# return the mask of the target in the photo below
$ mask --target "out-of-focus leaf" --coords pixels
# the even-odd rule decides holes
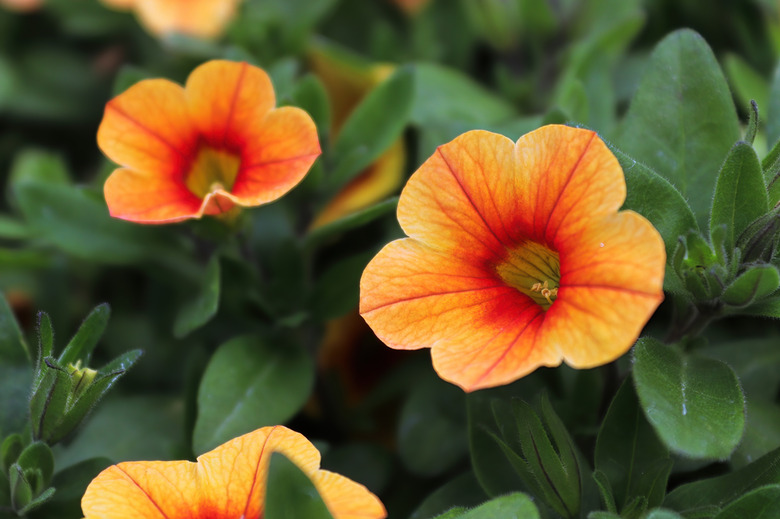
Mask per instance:
[[[710,232],[724,224],[726,228],[726,237],[723,245],[728,253],[733,251],[736,240],[740,235],[753,221],[767,213],[769,209],[769,203],[761,165],[755,151],[748,143],[739,141],[728,153],[717,178],[710,220]]]
[[[360,442],[332,448],[323,453],[322,468],[340,474],[364,485],[372,492],[376,494],[382,493],[391,481],[391,477],[394,473],[396,460],[393,454],[386,448],[367,442]]]
[[[741,468],[780,446],[780,406],[774,403],[757,398],[751,398],[748,394],[747,403],[747,420],[745,432],[738,448],[731,456],[730,463],[733,468]]]
[[[300,107],[310,114],[315,122],[321,139],[323,136],[328,135],[331,123],[331,109],[325,88],[321,81],[314,74],[308,74],[301,79],[297,84],[292,94],[292,98],[296,106]]]
[[[446,512],[455,506],[467,508],[476,506],[486,501],[487,497],[472,472],[466,472],[452,479],[429,495],[416,509],[409,519],[427,519]]]
[[[413,68],[405,66],[398,69],[387,79],[369,93],[353,111],[345,122],[334,142],[332,152],[336,164],[329,182],[334,190],[343,186],[384,152],[401,134],[409,119],[414,97],[415,77]]]
[[[465,396],[460,389],[437,378],[428,377],[413,388],[401,411],[398,433],[399,454],[406,467],[413,472],[426,476],[439,475],[451,468],[468,454],[468,441],[466,431],[466,419]]]
[[[682,353],[672,346],[665,345],[651,338],[641,338],[634,348],[634,378],[640,402],[647,418],[663,442],[672,450],[692,458],[715,459],[724,459],[730,456],[741,439],[745,424],[745,402],[738,378],[729,366],[717,360]]]
[[[310,304],[312,314],[319,319],[324,321],[342,316],[358,305],[359,299],[359,283],[363,270],[373,256],[373,252],[357,254],[344,259],[329,268],[320,276],[315,285]]]
[[[304,473],[291,461],[279,452],[274,452],[271,457],[270,465],[268,469],[267,490],[265,497],[264,516],[268,519],[333,519],[314,485]]]
[[[665,506],[681,512],[707,506],[713,506],[722,507],[750,491],[766,485],[773,485],[780,484],[780,447],[742,468],[721,476],[696,481],[679,486],[668,494],[664,502]]]
[[[391,197],[370,207],[357,211],[337,220],[324,225],[313,230],[305,237],[305,248],[311,249],[321,244],[329,239],[347,231],[365,225],[386,214],[397,209],[398,197]]]
[[[31,355],[28,347],[15,316],[4,295],[0,291],[0,365],[15,364],[23,364],[31,361]]]
[[[752,100],[756,101],[760,110],[767,110],[769,105],[770,93],[770,87],[768,81],[751,66],[745,59],[738,55],[733,53],[728,53],[723,60],[724,69],[740,106],[747,108]]]
[[[721,511],[714,519],[772,519],[780,517],[780,485],[774,484],[754,489],[732,502]]]
[[[777,347],[780,337],[769,333],[767,337],[739,339],[724,343],[714,344],[700,350],[702,355],[714,358],[725,362],[735,371],[739,378],[744,392],[749,397],[760,398],[768,401],[774,399],[780,387],[780,348]]]
[[[706,42],[695,32],[685,29],[673,32],[658,44],[653,53],[641,84],[630,106],[617,143],[630,156],[643,162],[669,180],[687,198],[700,226],[706,224],[717,173],[727,152],[740,137],[739,123],[729,90],[719,66]]]
[[[255,336],[242,336],[226,342],[216,351],[204,373],[198,393],[198,414],[193,434],[193,447],[198,454],[208,451],[233,438],[263,426],[284,423],[299,411],[310,395],[314,376],[314,367],[310,358],[298,345],[279,338],[272,339]]]
[[[0,238],[5,239],[20,239],[28,237],[29,233],[27,227],[21,222],[13,218],[5,216],[0,216]]]
[[[629,377],[617,392],[607,412],[597,438],[595,454],[595,468],[605,474],[614,493],[615,504],[619,510],[623,510],[629,502],[637,497],[647,498],[647,506],[652,507],[660,505],[664,497],[667,481],[672,465],[668,449],[658,438],[643,413]]]
[[[153,75],[148,71],[133,65],[125,64],[117,73],[114,81],[113,90],[113,95],[116,96],[122,93],[132,86],[141,81],[153,77]]]
[[[0,434],[8,434],[22,431],[28,420],[28,403],[30,388],[33,381],[32,370],[29,366],[13,364],[3,360],[0,364],[0,403]]]
[[[769,92],[768,103],[766,106],[766,115],[765,119],[766,125],[766,136],[767,144],[770,149],[777,143],[780,138],[780,61],[773,74]],[[760,110],[763,107],[759,106]]]
[[[411,109],[411,120],[415,125],[426,126],[438,123],[446,124],[456,120],[475,124],[496,123],[508,120],[517,115],[515,108],[499,96],[488,91],[460,72],[443,66],[430,63],[419,63],[414,66],[415,70],[414,100]]]
[[[174,323],[174,336],[182,338],[205,324],[215,316],[219,307],[221,279],[220,260],[219,255],[215,254],[210,260],[206,268],[198,293],[181,308]]]

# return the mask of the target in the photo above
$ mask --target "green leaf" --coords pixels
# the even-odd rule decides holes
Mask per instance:
[[[30,503],[34,497],[31,485],[25,477],[23,470],[17,463],[10,468],[9,475],[11,502],[12,507],[16,510],[20,510]]]
[[[754,148],[745,142],[737,142],[727,155],[717,179],[710,220],[710,229],[711,235],[715,227],[726,225],[725,249],[729,254],[733,250],[737,239],[752,222],[769,211],[769,203],[760,162]]]
[[[329,268],[319,277],[315,285],[309,305],[313,315],[323,321],[340,317],[358,306],[359,298],[359,281],[365,267],[374,256],[373,252],[364,252],[345,258]]]
[[[755,101],[761,110],[765,110],[769,107],[770,93],[770,87],[768,81],[752,67],[747,62],[743,57],[733,53],[728,53],[723,60],[724,68],[736,97],[738,102],[742,106],[749,106],[751,99]]]
[[[618,145],[627,153],[666,177],[688,200],[700,225],[704,227],[710,207],[717,172],[725,155],[740,136],[739,122],[728,87],[716,60],[706,42],[694,31],[683,29],[674,32],[662,40],[653,51],[645,74],[633,99],[619,135]]]
[[[173,330],[174,336],[181,339],[205,324],[215,316],[219,307],[221,279],[220,260],[219,254],[214,254],[206,267],[201,284],[198,288],[198,293],[181,308],[176,317]]]
[[[415,125],[426,126],[440,124],[447,124],[453,121],[462,121],[466,123],[478,124],[497,123],[517,116],[516,108],[499,96],[487,90],[459,71],[431,63],[418,63],[414,65],[416,71],[411,120]]]
[[[0,434],[21,433],[29,421],[29,408],[30,388],[33,382],[33,373],[29,366],[0,363]]]
[[[698,230],[696,220],[690,207],[678,190],[669,182],[647,166],[633,159],[615,147],[611,147],[625,174],[627,194],[623,209],[631,209],[645,216],[660,233],[665,243],[667,255],[667,261],[670,262],[679,237],[685,235],[691,230]]]
[[[202,378],[198,393],[198,414],[193,434],[193,447],[198,454],[208,451],[230,439],[263,426],[284,423],[297,413],[309,397],[313,385],[314,367],[310,357],[297,345],[281,339],[253,336],[243,336],[231,340],[221,345],[212,358]]]
[[[759,338],[742,338],[723,343],[713,344],[701,350],[701,354],[720,360],[728,364],[736,373],[741,382],[744,393],[749,397],[770,401],[774,399],[780,387],[780,350],[777,346],[779,337],[775,332]]]
[[[31,511],[50,501],[55,493],[55,488],[48,488],[40,493],[18,512],[21,516],[25,516]]]
[[[679,486],[667,495],[663,505],[679,511],[683,511],[708,506],[722,507],[746,493],[752,490],[763,486],[780,484],[780,447],[742,468],[721,476],[699,480]]]
[[[70,364],[74,364],[80,359],[86,367],[91,356],[92,352],[105,331],[110,315],[110,308],[108,304],[104,303],[95,308],[85,319],[72,339],[63,351],[58,360],[60,366],[67,366]]]
[[[114,96],[117,96],[125,91],[140,81],[154,77],[155,76],[146,70],[133,65],[125,64],[119,69],[116,75],[114,81],[112,92]]]
[[[75,517],[83,515],[81,508],[81,499],[87,486],[101,471],[110,466],[112,462],[106,458],[91,458],[67,467],[63,470],[58,470],[52,481],[52,485],[57,491],[37,512],[38,517]]]
[[[745,401],[737,377],[729,366],[717,360],[684,354],[674,347],[665,345],[654,339],[642,337],[634,347],[634,377],[640,402],[647,418],[654,427],[658,435],[671,450],[692,458],[707,459],[726,459],[733,452],[741,439],[745,424]]]
[[[520,493],[513,493],[508,495],[495,498],[480,506],[461,515],[455,516],[459,519],[540,519],[539,512],[533,501],[528,495]]]
[[[297,83],[293,92],[292,97],[294,104],[309,113],[316,124],[320,138],[329,134],[331,122],[331,111],[326,90],[321,81],[313,74],[307,74]]]
[[[0,215],[0,238],[5,239],[23,239],[28,237],[29,233],[27,227],[21,222],[11,217]]]
[[[0,364],[23,364],[30,361],[30,352],[15,316],[7,301],[4,294],[0,293]]]
[[[435,377],[427,377],[413,388],[402,408],[398,428],[398,447],[401,460],[408,469],[414,473],[429,477],[445,473],[466,456],[468,451],[468,441],[466,431],[466,419],[465,394],[458,388]]]
[[[305,474],[291,461],[279,452],[274,452],[271,457],[270,465],[268,471],[266,498],[264,513],[264,517],[268,519],[333,519],[313,484]]]
[[[66,185],[32,182],[25,182],[16,186],[15,192],[22,211],[35,236],[75,257],[91,261],[113,264],[129,264],[153,257],[157,258],[175,253],[174,245],[161,231],[110,218],[104,202],[85,190]]]
[[[47,487],[54,473],[54,456],[49,446],[43,442],[38,441],[30,444],[21,452],[16,462],[24,471],[32,469],[36,469],[40,471],[42,478],[42,485]]]
[[[737,308],[745,307],[770,295],[780,287],[780,274],[777,269],[772,265],[765,264],[748,267],[748,269],[733,281],[724,291],[721,298],[724,303]]]
[[[61,156],[50,152],[33,148],[29,148],[21,151],[15,155],[11,168],[8,183],[10,189],[9,198],[19,197],[17,191],[20,185],[28,182],[63,186],[69,184],[69,175],[65,163]]]
[[[752,398],[748,394],[747,405],[747,422],[745,432],[739,446],[730,459],[730,463],[733,468],[742,468],[754,460],[768,453],[780,444],[780,406],[774,403],[757,398]]]
[[[660,508],[656,508],[656,509],[648,511],[647,515],[644,515],[642,519],[684,519],[681,515],[672,510]]]
[[[397,208],[398,201],[398,197],[391,197],[367,208],[357,211],[337,220],[324,225],[313,230],[306,235],[304,247],[308,250],[312,249],[332,238],[350,230],[363,226],[381,217]]]
[[[761,487],[753,490],[732,502],[717,515],[714,519],[772,519],[780,517],[780,485],[775,484]]]
[[[766,135],[767,143],[770,148],[780,140],[780,62],[778,62],[773,74],[770,86],[768,101],[766,108]]]
[[[472,472],[466,472],[452,479],[431,493],[413,512],[409,519],[427,519],[446,512],[456,506],[465,512],[465,508],[477,506],[488,499]]]
[[[393,75],[370,92],[353,111],[342,127],[334,143],[332,151],[336,165],[330,179],[331,187],[334,191],[344,185],[375,160],[400,136],[408,121],[412,105],[414,90],[414,70],[407,65],[396,70]]]
[[[24,442],[21,435],[17,432],[6,437],[0,445],[0,471],[7,473],[12,465],[17,462],[17,460],[24,449]]]
[[[603,421],[597,438],[595,452],[595,468],[606,476],[612,489],[617,509],[622,511],[630,501],[637,497],[646,497],[649,508],[660,505],[665,494],[667,480],[673,463],[669,456],[669,451],[659,439],[641,409],[630,377],[628,377],[616,394]]]

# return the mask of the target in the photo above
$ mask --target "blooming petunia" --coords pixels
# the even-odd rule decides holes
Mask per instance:
[[[190,75],[184,88],[163,78],[141,81],[107,103],[97,138],[99,147],[109,158],[124,167],[114,171],[104,185],[104,195],[112,216],[141,223],[163,223],[223,213],[236,206],[255,206],[270,202],[285,194],[303,178],[321,151],[314,122],[306,112],[296,107],[275,108],[275,96],[270,79],[264,71],[249,64],[215,60],[197,67]]]
[[[243,0],[100,0],[108,6],[120,10],[133,10],[140,22],[148,31],[156,36],[165,36],[166,34],[177,33],[205,39],[211,39],[219,36],[230,21],[235,17],[238,5]]]
[[[312,68],[324,85],[330,102],[332,113],[330,132],[332,136],[336,136],[352,112],[370,92],[389,77],[395,69],[393,65],[367,63],[355,56],[350,55],[322,42],[310,48],[309,56]],[[397,191],[403,181],[406,151],[403,139],[399,138],[381,155],[370,165],[345,186],[317,215],[310,226],[316,228],[371,205]]]
[[[235,518],[258,519],[263,517],[268,471],[272,452],[282,453],[309,477],[334,519],[380,519],[387,516],[380,500],[363,486],[345,477],[319,468],[321,454],[303,435],[281,426],[262,428],[232,440],[199,457],[197,463],[186,461],[158,461],[124,462],[105,469],[89,485],[82,499],[82,509],[85,519],[231,519]]]
[[[509,383],[542,366],[557,366],[563,361],[574,368],[590,368],[610,362],[628,350],[661,300],[666,251],[660,235],[644,217],[631,211],[620,211],[627,189],[619,162],[594,132],[552,124],[525,135],[515,143],[503,136],[484,131],[471,131],[440,147],[409,179],[398,204],[398,220],[408,237],[388,243],[365,268],[360,285],[360,313],[386,345],[398,349],[431,348],[434,368],[441,377],[468,391]]]

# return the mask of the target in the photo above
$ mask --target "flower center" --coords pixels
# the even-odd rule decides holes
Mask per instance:
[[[229,192],[234,185],[240,166],[240,157],[232,153],[204,146],[200,148],[197,155],[185,177],[185,185],[191,192],[200,198],[204,198],[208,194],[217,190],[223,189]]]
[[[516,248],[510,249],[503,261],[496,266],[496,271],[501,280],[529,297],[546,311],[554,302],[557,296],[560,282],[560,266],[559,255],[555,252],[540,244],[529,241]]]

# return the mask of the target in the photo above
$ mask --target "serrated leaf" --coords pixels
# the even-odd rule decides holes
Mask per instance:
[[[268,519],[333,519],[322,499],[311,481],[295,464],[279,452],[274,452],[271,457],[270,464],[268,470],[266,498],[263,516]]]
[[[718,226],[725,225],[726,231],[724,246],[729,254],[733,249],[737,239],[752,222],[769,211],[769,203],[760,162],[754,148],[745,142],[738,142],[728,153],[718,176],[712,206],[710,221],[710,233]]]
[[[263,426],[284,423],[299,411],[309,397],[313,383],[314,367],[310,357],[297,345],[278,338],[271,339],[254,336],[242,336],[226,342],[215,352],[202,378],[198,393],[198,414],[193,434],[193,447],[198,454],[203,453],[233,438]]]
[[[729,366],[717,360],[682,353],[674,347],[663,344],[653,338],[641,338],[634,348],[634,378],[640,402],[646,416],[660,438],[673,451],[695,459],[725,459],[733,452],[741,439],[745,424],[745,402],[738,378]]]
[[[669,34],[654,49],[643,78],[630,106],[619,135],[618,145],[629,155],[645,163],[665,177],[688,199],[699,224],[703,227],[707,220],[717,173],[723,158],[740,136],[739,122],[729,89],[712,51],[701,36],[687,28]]]
[[[175,337],[182,338],[205,324],[215,316],[219,307],[221,280],[220,257],[216,253],[210,260],[205,270],[202,281],[197,294],[180,309],[175,321],[173,331]]]

